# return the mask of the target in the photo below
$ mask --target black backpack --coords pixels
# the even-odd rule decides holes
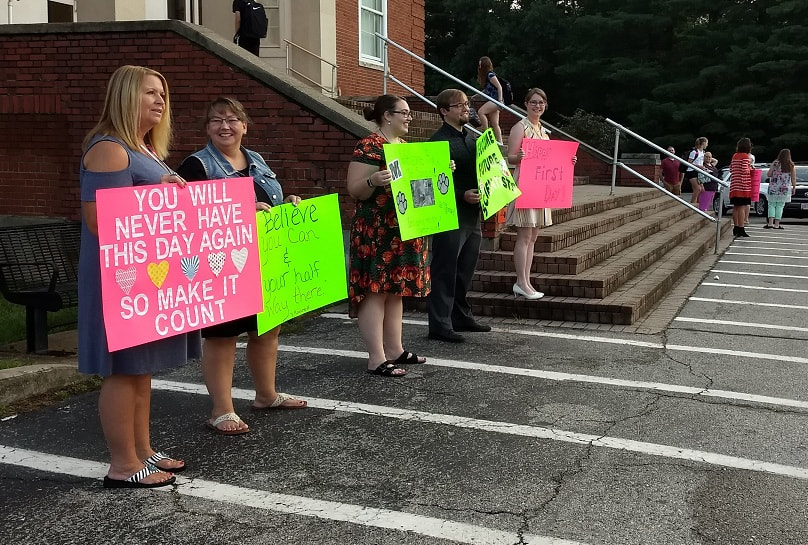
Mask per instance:
[[[513,104],[513,91],[510,83],[506,79],[505,81],[502,77],[498,78],[503,90],[503,101],[502,101],[505,105],[509,105]]]
[[[245,38],[266,38],[268,29],[268,19],[264,7],[261,3],[253,1],[245,1],[246,9],[241,12],[239,35]]]
[[[693,148],[687,152],[683,155],[679,165],[678,170],[681,173],[686,173],[689,169],[694,168],[692,164],[688,162],[689,154],[696,148]]]

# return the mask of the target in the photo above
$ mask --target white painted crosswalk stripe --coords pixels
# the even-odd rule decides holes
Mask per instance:
[[[614,437],[581,433],[553,428],[516,424],[507,422],[485,420],[466,417],[346,401],[297,396],[307,401],[309,407],[376,417],[389,418],[405,421],[443,425],[494,433],[614,449],[643,454],[750,471],[775,474],[808,481],[808,468],[780,464],[704,451]],[[207,396],[205,385],[161,380],[152,380],[152,389]],[[232,394],[233,399],[252,400],[255,396],[255,391],[233,387]]]
[[[506,545],[519,542],[519,533],[399,511],[270,492],[200,479],[192,479],[177,475],[176,486],[150,489],[156,492],[170,492],[182,495],[268,511],[342,522],[365,526],[400,531],[467,544]],[[0,445],[0,463],[42,471],[84,478],[101,479],[107,470],[108,464]],[[522,543],[534,545],[587,545],[581,542],[530,534],[524,534]]]
[[[520,376],[556,381],[564,381],[597,384],[632,389],[675,393],[738,401],[742,401],[797,408],[808,409],[808,401],[804,401],[723,390],[644,381],[637,381],[590,375],[574,374],[478,363],[430,357],[426,365]],[[367,352],[310,347],[281,345],[278,350],[294,353],[306,353],[320,355],[332,355],[366,360],[368,356]],[[246,347],[246,343],[239,343],[240,348]]]

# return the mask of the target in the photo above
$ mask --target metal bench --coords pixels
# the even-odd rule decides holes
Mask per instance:
[[[48,342],[47,313],[78,305],[78,261],[81,226],[75,222],[52,222],[0,228],[0,292],[9,302],[26,306],[27,352],[48,353]]]

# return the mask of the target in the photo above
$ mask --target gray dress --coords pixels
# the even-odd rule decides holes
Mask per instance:
[[[100,273],[99,246],[98,238],[89,231],[83,220],[79,261],[78,347],[79,372],[107,376],[114,374],[136,375],[152,373],[186,364],[189,359],[195,359],[201,357],[201,339],[198,331],[174,336],[114,352],[108,350],[103,316]],[[81,202],[95,202],[97,189],[155,184],[166,171],[153,159],[144,154],[132,151],[118,139],[104,136],[95,138],[89,147],[102,140],[120,143],[129,155],[129,168],[115,172],[91,172],[84,169],[82,156],[80,170]]]

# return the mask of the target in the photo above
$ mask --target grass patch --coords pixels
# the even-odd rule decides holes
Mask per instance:
[[[22,358],[18,357],[0,357],[0,370],[13,368],[31,364],[35,363],[29,359]]]
[[[0,345],[25,340],[26,336],[25,319],[26,310],[24,306],[10,303],[4,298],[0,298]],[[72,307],[56,312],[47,312],[49,333],[74,329],[77,325],[78,308]]]

